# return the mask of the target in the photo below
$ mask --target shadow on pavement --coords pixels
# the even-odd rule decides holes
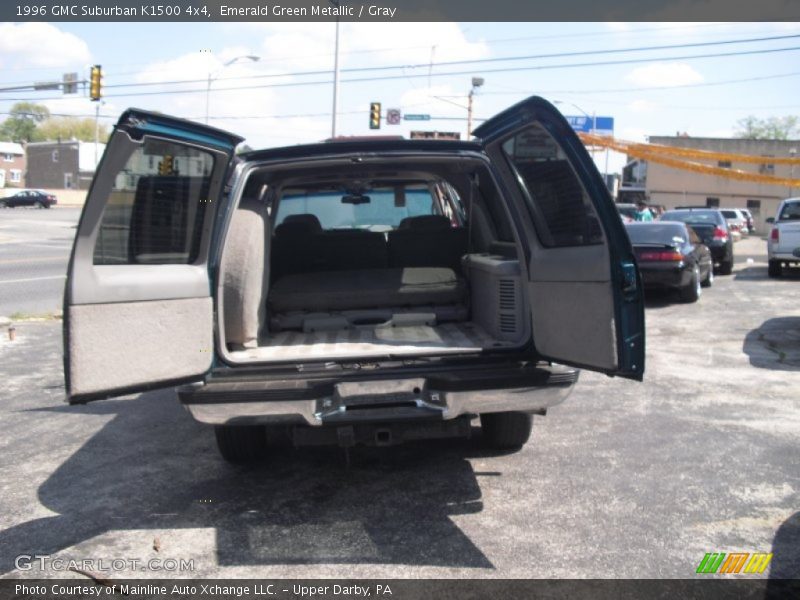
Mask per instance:
[[[800,370],[800,317],[780,317],[767,320],[756,329],[752,330],[746,335],[743,346],[744,353],[748,355],[751,365],[760,368],[779,370]]]
[[[770,573],[767,588],[766,599],[775,600],[797,596],[800,591],[800,512],[796,512],[780,526],[774,538],[771,551],[773,555],[770,565]]]
[[[20,554],[53,554],[108,531],[215,527],[218,565],[256,565],[317,563],[376,563],[491,568],[492,564],[452,521],[450,516],[480,512],[483,508],[477,477],[466,457],[481,454],[477,440],[420,443],[388,448],[359,448],[351,450],[351,466],[347,468],[342,448],[278,449],[264,464],[250,468],[229,466],[218,456],[211,429],[193,422],[183,411],[169,390],[144,394],[133,400],[103,401],[84,406],[37,409],[45,411],[114,416],[38,488],[40,504],[59,515],[29,521],[0,532],[0,572],[13,569],[14,557]],[[98,547],[92,558],[104,557],[103,548]]]

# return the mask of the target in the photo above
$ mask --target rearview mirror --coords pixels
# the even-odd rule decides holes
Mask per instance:
[[[371,198],[369,196],[361,194],[349,194],[342,197],[341,202],[344,204],[348,204],[357,205],[369,203],[371,202]]]

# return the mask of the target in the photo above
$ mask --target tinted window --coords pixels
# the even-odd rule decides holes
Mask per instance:
[[[287,216],[301,214],[311,214],[316,216],[324,229],[360,228],[381,231],[396,228],[405,217],[436,214],[434,200],[427,186],[421,185],[375,188],[361,191],[357,194],[339,190],[335,191],[287,190],[280,199],[275,224],[281,224]]]
[[[215,160],[210,153],[171,142],[149,139],[131,155],[124,168],[117,175],[104,211],[94,251],[94,264],[191,264],[197,257],[205,212],[210,203],[208,191]]]
[[[694,210],[692,211],[667,211],[662,215],[660,220],[665,221],[679,221],[694,224],[704,224],[715,225],[724,223],[724,219],[719,211],[714,211]]]
[[[686,243],[688,236],[685,226],[677,224],[659,223],[655,224],[633,224],[625,225],[630,239],[633,244],[642,243],[654,243],[670,245],[677,243]]]
[[[787,203],[784,205],[778,218],[780,220],[800,220],[800,203],[793,202],[791,203]]]
[[[502,149],[519,176],[539,238],[543,245],[550,247],[598,244],[603,242],[602,231],[590,200],[587,194],[564,153],[555,140],[541,125],[535,123],[504,143]]]

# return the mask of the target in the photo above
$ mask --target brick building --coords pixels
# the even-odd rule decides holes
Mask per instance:
[[[27,166],[26,183],[27,187],[32,188],[78,190],[87,190],[94,175],[97,163],[102,155],[105,148],[104,144],[95,144],[91,142],[69,141],[49,141],[27,143],[26,150]]]
[[[26,164],[24,148],[20,144],[11,142],[0,142],[0,188],[21,188],[25,186],[25,176]]]

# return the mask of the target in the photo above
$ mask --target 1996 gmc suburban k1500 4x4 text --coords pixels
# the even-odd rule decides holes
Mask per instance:
[[[264,456],[271,434],[288,434],[296,443],[389,444],[411,439],[469,435],[471,420],[479,417],[486,442],[497,447],[516,448],[528,441],[533,414],[542,414],[569,394],[581,368],[641,380],[644,369],[644,321],[641,283],[628,237],[597,169],[565,119],[546,101],[535,96],[498,114],[476,130],[476,141],[362,139],[235,153],[240,137],[196,123],[132,109],[122,115],[109,142],[82,213],[70,261],[64,303],[65,378],[69,401],[78,403],[160,387],[178,386],[179,399],[198,421],[215,425],[219,448],[226,459],[239,462]]]

